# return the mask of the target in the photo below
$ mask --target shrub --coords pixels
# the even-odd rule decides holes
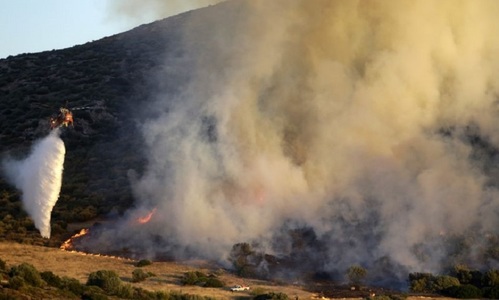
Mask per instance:
[[[445,291],[445,294],[451,297],[464,299],[477,298],[481,298],[482,296],[482,292],[480,289],[473,285],[469,284],[465,284],[463,285],[457,286],[453,286],[449,288]]]
[[[76,295],[82,295],[84,290],[84,286],[76,279],[65,276],[61,278],[61,289],[66,290]]]
[[[152,264],[152,262],[151,261],[146,259],[141,259],[143,260],[138,261],[136,265],[136,267],[142,267],[147,266]]]
[[[9,276],[14,277],[14,276],[18,276],[22,278],[28,284],[33,286],[38,287],[42,286],[43,282],[43,281],[40,274],[33,265],[25,263],[20,264],[20,265],[12,267],[9,273]]]
[[[103,290],[96,286],[87,286],[84,291],[81,298],[83,300],[108,300],[109,298],[105,295]]]
[[[132,273],[132,282],[140,282],[145,280],[149,277],[148,273],[145,272],[141,269],[135,269]]]
[[[130,299],[132,299],[134,294],[134,290],[132,286],[129,284],[121,284],[118,288],[118,290],[114,293],[113,294],[121,298]]]
[[[221,280],[218,278],[213,276],[212,278],[210,275],[205,282],[204,287],[209,287],[220,288],[225,286],[225,283]]]
[[[158,297],[155,296],[154,292],[151,292],[141,288],[135,288],[134,291],[133,299],[144,300],[146,300],[166,299],[166,297],[162,298]]]
[[[186,272],[182,278],[181,283],[185,285],[196,285],[198,282],[198,277],[196,273],[197,272]]]
[[[214,275],[207,276],[207,275],[201,272],[197,271],[193,272],[186,272],[183,277],[181,282],[185,285],[197,285],[205,287],[221,287],[225,286],[225,283],[219,279]]]
[[[121,285],[122,287],[122,282],[117,273],[113,271],[107,270],[98,270],[100,271],[92,272],[89,276],[86,285],[90,286],[94,285],[99,287],[105,291],[110,294],[117,294],[120,290]]]
[[[46,271],[40,273],[42,279],[49,285],[54,287],[61,288],[62,286],[62,282],[61,278],[50,271]]]
[[[19,276],[14,276],[9,278],[9,287],[12,289],[18,290],[24,287],[26,284],[23,278]]]
[[[282,293],[269,292],[269,293],[256,296],[254,299],[257,300],[266,300],[270,299],[275,300],[288,300],[289,298],[286,294]]]

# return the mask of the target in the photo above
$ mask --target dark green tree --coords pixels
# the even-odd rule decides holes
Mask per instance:
[[[354,284],[356,285],[361,284],[361,283],[367,275],[367,270],[359,265],[353,265],[347,269],[347,276],[349,280],[350,284]]]
[[[421,273],[418,272],[414,273],[410,273],[409,276],[409,285],[410,291],[418,293],[427,292],[433,292],[434,285],[433,284],[435,277],[433,274],[429,273]]]
[[[239,276],[247,277],[256,276],[256,267],[253,262],[255,253],[252,248],[248,243],[238,243],[233,246],[229,255],[229,260],[233,265],[236,271]]]
[[[483,285],[486,286],[492,287],[497,286],[499,286],[499,270],[495,269],[491,269],[486,272],[483,277]]]

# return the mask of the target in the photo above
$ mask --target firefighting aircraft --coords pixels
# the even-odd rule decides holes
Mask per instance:
[[[66,127],[69,125],[73,126],[73,115],[71,111],[67,108],[61,106],[59,114],[55,117],[51,117],[50,120],[50,129],[53,129],[52,130],[61,126],[65,126]]]
[[[72,111],[79,110],[89,110],[101,108],[103,107],[102,101],[97,101],[96,100],[97,104],[93,106],[86,106],[76,107],[69,109],[67,105],[67,104],[59,109],[59,113],[57,115],[53,115],[49,121],[51,131],[52,130],[63,126],[68,127],[70,124],[73,128],[73,115]]]

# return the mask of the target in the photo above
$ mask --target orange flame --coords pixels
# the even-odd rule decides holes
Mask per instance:
[[[149,222],[154,214],[155,214],[156,210],[156,208],[153,209],[153,210],[143,217],[141,217],[137,218],[137,222],[141,224],[144,224]]]
[[[73,250],[73,240],[80,237],[85,235],[88,234],[89,230],[84,228],[78,233],[74,235],[63,243],[60,247],[61,250],[69,251]]]
[[[74,235],[63,243],[60,247],[61,250],[66,251],[70,253],[73,253],[88,256],[100,257],[104,257],[122,260],[133,261],[135,260],[129,258],[112,255],[101,254],[95,253],[90,253],[79,251],[74,249],[73,240],[74,240],[85,235],[89,233],[89,229],[80,229],[82,230],[78,233]]]

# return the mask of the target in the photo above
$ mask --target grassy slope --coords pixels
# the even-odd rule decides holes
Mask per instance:
[[[41,271],[51,271],[60,276],[66,276],[78,279],[81,283],[86,283],[89,273],[100,270],[113,270],[117,272],[124,282],[130,283],[132,272],[135,268],[133,261],[124,259],[67,252],[54,248],[26,245],[8,242],[0,242],[0,257],[10,266],[26,262],[31,264]],[[291,298],[297,296],[302,299],[312,298],[313,294],[304,290],[300,286],[278,285],[271,282],[239,278],[216,267],[211,267],[202,262],[191,261],[183,263],[175,262],[155,262],[151,265],[142,268],[145,272],[154,272],[157,276],[148,279],[140,283],[132,283],[132,285],[150,290],[173,291],[215,297],[219,299],[232,299],[239,296],[251,296],[253,291],[247,292],[232,293],[228,289],[206,288],[195,286],[181,286],[180,281],[181,277],[185,272],[197,270],[207,273],[217,273],[222,280],[229,286],[236,284],[245,284],[251,286],[254,291],[272,291],[285,293]]]

